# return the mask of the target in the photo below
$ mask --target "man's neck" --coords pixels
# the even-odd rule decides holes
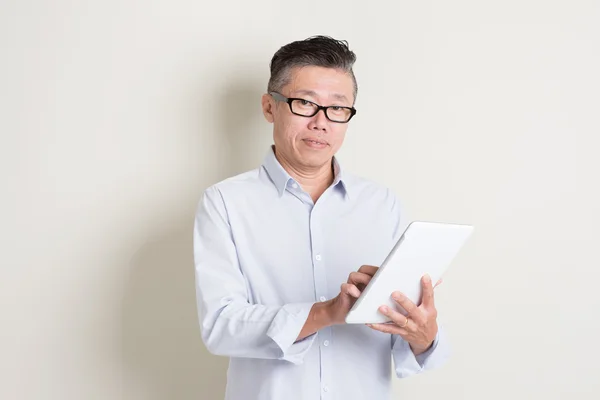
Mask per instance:
[[[315,203],[318,199],[327,188],[332,184],[334,177],[333,164],[331,160],[320,168],[316,169],[301,169],[293,166],[282,157],[275,152],[275,156],[281,165],[296,182],[310,195]]]

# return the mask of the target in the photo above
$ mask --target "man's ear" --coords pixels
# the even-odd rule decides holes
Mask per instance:
[[[273,123],[274,119],[274,106],[275,108],[274,102],[272,98],[269,94],[263,94],[261,101],[262,105],[263,114],[265,118],[269,123]]]

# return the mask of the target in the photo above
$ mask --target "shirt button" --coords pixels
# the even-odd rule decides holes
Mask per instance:
[[[295,189],[298,188],[298,185],[295,183],[294,182],[291,186]]]
[[[329,389],[328,386],[324,386],[323,389],[324,392],[328,392]]]
[[[327,347],[329,345],[329,341],[327,340],[326,339],[323,343],[323,345]]]
[[[320,301],[324,302],[325,300],[326,302],[326,297],[325,296],[321,296],[320,299]]]
[[[320,261],[321,259],[321,255],[319,254],[318,253],[315,257],[317,261]]]

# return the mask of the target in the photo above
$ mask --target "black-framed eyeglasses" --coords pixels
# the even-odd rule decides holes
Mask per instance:
[[[321,110],[323,110],[326,117],[331,121],[337,123],[347,123],[355,115],[357,111],[354,107],[336,106],[322,106],[310,101],[300,98],[288,98],[277,92],[270,92],[270,94],[275,100],[285,102],[289,105],[290,110],[293,114],[305,117],[313,117]]]

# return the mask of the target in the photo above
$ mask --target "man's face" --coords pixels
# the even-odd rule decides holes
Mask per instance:
[[[306,117],[293,114],[285,102],[275,101],[272,96],[265,94],[262,102],[264,115],[268,121],[275,123],[273,132],[277,155],[281,157],[292,166],[300,169],[320,167],[329,162],[342,145],[348,125],[347,123],[336,123],[329,120],[321,109],[314,117]],[[308,66],[292,69],[290,82],[279,91],[282,95],[289,98],[301,98],[323,106],[338,106],[353,107],[353,81],[350,75],[342,71],[323,67]]]

